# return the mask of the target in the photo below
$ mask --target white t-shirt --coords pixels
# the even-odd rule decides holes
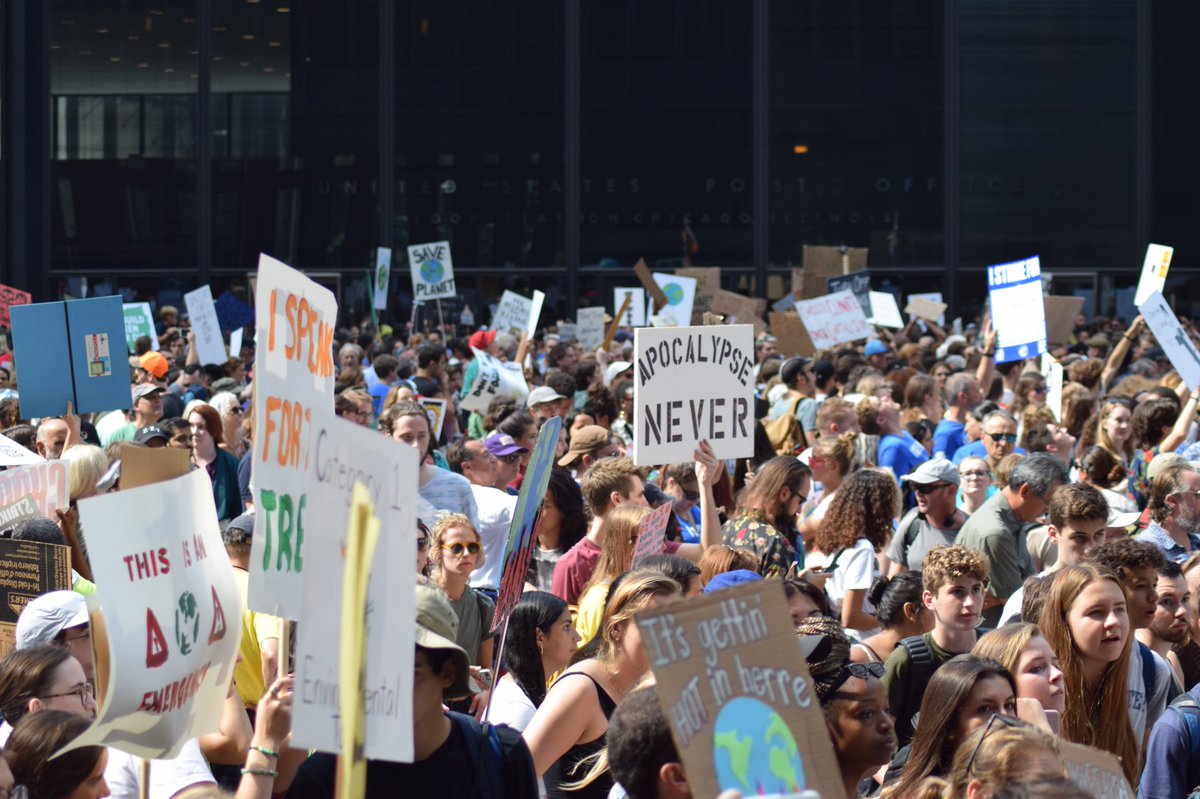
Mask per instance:
[[[1022,584],[1009,598],[1004,605],[998,626],[1003,626],[1021,614],[1023,599],[1023,595],[1024,585]],[[1049,568],[1038,573],[1036,576],[1042,578],[1049,576],[1053,573]]]
[[[880,574],[873,545],[867,538],[859,538],[854,545],[842,552],[826,585],[826,590],[836,614],[840,617],[842,602],[847,591],[854,590],[869,591],[873,582]],[[878,633],[877,629],[868,631],[847,630],[848,634],[860,640]],[[874,614],[875,608],[865,595],[863,601],[863,612]]]
[[[535,714],[536,708],[530,699],[509,674],[497,681],[492,697],[488,720],[494,724],[503,724],[523,733]]]
[[[1128,707],[1130,723],[1140,752],[1145,734],[1165,711],[1168,703],[1171,689],[1171,668],[1165,660],[1152,650],[1148,650],[1155,660],[1155,677],[1153,694],[1148,701],[1145,692],[1145,683],[1141,650],[1143,645],[1135,641],[1131,650],[1128,672]]]
[[[470,575],[470,586],[478,588],[499,589],[505,550],[507,543],[514,511],[518,497],[495,488],[472,484],[471,489],[474,495],[479,521],[478,531],[481,537],[485,559],[483,564]]]

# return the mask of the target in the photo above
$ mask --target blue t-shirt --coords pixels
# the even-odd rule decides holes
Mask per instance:
[[[896,435],[886,435],[881,438],[878,450],[877,459],[878,466],[890,469],[898,480],[909,474],[918,466],[930,458],[924,447],[906,431]]]
[[[1168,709],[1156,721],[1151,731],[1145,753],[1145,766],[1137,792],[1138,799],[1173,799],[1177,797],[1186,797],[1193,787],[1200,783],[1200,758],[1192,757],[1191,737],[1185,720],[1180,712]],[[1200,702],[1200,686],[1195,686],[1188,693]]]
[[[392,386],[382,382],[378,382],[369,389],[369,393],[372,398],[374,414],[377,416],[381,415],[383,403]]]
[[[943,418],[936,427],[933,436],[934,447],[933,445],[934,457],[950,458],[965,444],[965,425]]]

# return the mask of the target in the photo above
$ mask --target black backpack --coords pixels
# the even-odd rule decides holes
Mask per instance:
[[[454,726],[458,727],[465,741],[468,758],[475,776],[474,783],[479,791],[473,791],[467,796],[481,799],[504,799],[504,788],[505,760],[498,731],[494,725],[478,722],[473,716],[449,711],[447,715]]]
[[[901,707],[896,715],[896,734],[902,746],[910,742],[914,732],[912,718],[918,713],[929,680],[940,664],[935,664],[933,651],[923,635],[916,635],[904,639],[898,644],[907,650],[909,657],[909,667],[904,688],[905,692]],[[977,639],[991,630],[988,628],[977,628]]]

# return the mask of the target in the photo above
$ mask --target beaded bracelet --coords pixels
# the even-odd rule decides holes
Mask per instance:
[[[266,769],[242,768],[240,773],[243,775],[249,775],[270,777],[273,778],[278,777],[278,773],[276,770]]]
[[[248,750],[257,751],[269,757],[275,758],[279,758],[279,753],[269,748],[263,746],[251,745]]]

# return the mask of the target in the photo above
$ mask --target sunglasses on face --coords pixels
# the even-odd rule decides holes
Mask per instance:
[[[694,502],[700,500],[700,493],[695,490],[691,490],[685,487],[679,486],[682,492],[685,500]]]
[[[1040,394],[1045,394],[1047,391],[1047,387],[1043,385],[1032,388],[1032,392]]]
[[[995,443],[1015,444],[1017,440],[1017,434],[1013,433],[987,433],[986,435]]]
[[[884,663],[872,662],[870,663],[848,663],[843,666],[833,686],[833,694],[837,696],[837,691],[849,678],[854,677],[865,680],[872,676],[878,679],[883,678],[885,671]]]
[[[1017,719],[993,713],[972,752],[967,764],[966,771],[969,775],[972,766],[980,747],[992,728],[995,722],[999,721],[1006,726],[1016,728],[1025,727],[1024,723]]]
[[[914,484],[914,492],[924,495],[930,494],[937,490],[953,485],[949,483],[937,483],[933,484]]]
[[[456,542],[448,545],[443,545],[443,550],[447,551],[452,555],[456,557],[461,557],[465,553],[468,555],[478,555],[481,550],[480,544],[475,542],[466,543],[466,544]]]

